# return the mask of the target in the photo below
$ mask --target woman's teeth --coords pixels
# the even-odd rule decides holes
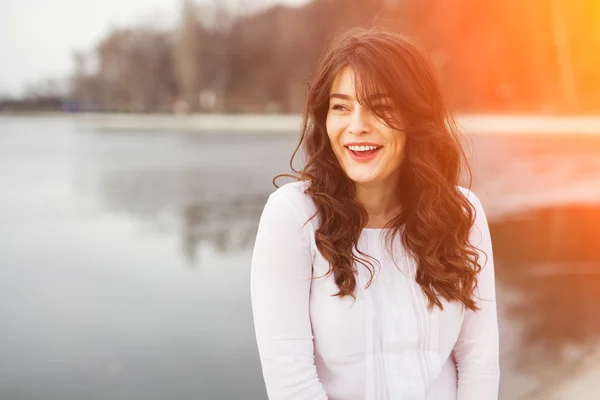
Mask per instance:
[[[347,146],[350,150],[355,151],[366,151],[375,150],[379,148],[378,146]]]

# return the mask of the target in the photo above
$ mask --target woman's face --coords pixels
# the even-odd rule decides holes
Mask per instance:
[[[406,140],[406,133],[389,127],[363,104],[358,103],[353,72],[350,67],[346,67],[338,73],[334,81],[330,94],[329,106],[326,123],[327,132],[335,155],[346,174],[351,180],[358,184],[396,184],[403,158]],[[390,99],[385,97],[385,93],[374,93],[375,99],[373,103],[375,107],[380,107],[385,115],[393,112]]]

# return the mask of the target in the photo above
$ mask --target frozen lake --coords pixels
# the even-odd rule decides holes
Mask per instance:
[[[174,132],[78,131],[71,119],[55,117],[0,117],[0,399],[147,399],[266,399],[254,337],[249,298],[249,264],[256,226],[275,174],[288,171],[289,158],[296,143],[295,135],[217,134]],[[597,243],[600,223],[600,136],[492,136],[473,136],[475,189],[490,214],[496,257],[502,345],[502,399],[513,400],[539,394],[542,386],[548,399],[566,369],[583,375],[599,365],[580,363],[600,341],[600,251]]]

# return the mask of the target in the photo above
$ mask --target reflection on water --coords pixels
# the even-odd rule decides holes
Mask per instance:
[[[178,230],[181,237],[181,251],[190,266],[196,265],[200,243],[205,243],[218,252],[225,253],[249,248],[254,242],[258,220],[267,198],[265,190],[256,192],[246,177],[221,172],[207,173],[200,171],[177,171],[146,171],[109,173],[100,178],[101,192],[109,209],[132,213],[138,217],[165,223]],[[243,192],[239,190],[218,190],[222,185],[231,185],[237,188],[248,188]]]
[[[563,136],[542,137],[538,136],[486,136],[474,135],[472,139],[474,152],[470,158],[475,177],[474,190],[481,199],[489,216],[496,220],[523,208],[543,207],[552,204],[587,203],[600,204],[600,136],[580,136],[567,134]]]
[[[567,361],[577,354],[585,354],[587,350],[597,344],[600,337],[600,313],[595,309],[600,302],[600,247],[597,243],[600,233],[600,204],[596,206],[586,205],[576,205],[543,208],[513,215],[492,224],[491,228],[495,251],[495,258],[499,265],[497,276],[500,284],[518,293],[518,301],[511,304],[509,310],[514,321],[524,321],[521,339],[523,348],[517,353],[519,365],[530,369],[539,364],[551,365]]]
[[[264,194],[249,194],[229,201],[221,201],[205,202],[188,205],[182,210],[183,228],[183,251],[188,261],[193,264],[197,257],[198,242],[207,241],[219,252],[224,253],[238,249],[250,248],[255,241],[257,227],[256,223],[259,218],[267,198]]]
[[[0,119],[0,184],[6,189],[0,197],[0,319],[7,325],[0,337],[0,369],[0,398],[193,399],[265,399],[254,338],[249,303],[249,263],[258,220],[272,186],[273,175],[288,171],[288,160],[296,141],[296,137],[199,135],[174,133],[111,133],[75,132],[67,119]],[[600,316],[594,308],[600,299],[600,195],[600,139],[528,138],[475,136],[473,164],[476,178],[474,188],[490,215],[496,262],[502,346],[502,399],[518,399],[564,377],[566,371],[582,365],[583,356],[600,342]],[[558,200],[581,205],[539,207],[539,202]],[[517,212],[522,205],[530,210]]]
[[[571,205],[539,208],[527,212],[515,213],[495,222],[493,226],[493,233],[496,246],[501,248],[497,257],[501,257],[507,264],[507,268],[514,269],[513,273],[518,273],[522,268],[516,267],[525,264],[561,264],[568,267],[551,269],[551,274],[571,274],[581,272],[581,266],[600,261],[600,247],[596,244],[600,233],[600,205]],[[549,272],[549,266],[545,266],[541,269]],[[531,272],[531,267],[526,269]]]

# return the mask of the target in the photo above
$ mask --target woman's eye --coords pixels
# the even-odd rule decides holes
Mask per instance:
[[[389,105],[379,105],[375,107],[378,111],[385,112],[390,112],[392,111],[392,107]]]
[[[343,111],[347,110],[347,107],[343,105],[337,104],[336,104],[332,106],[332,109],[338,111]]]
[[[379,114],[388,116],[393,114],[394,112],[393,106],[387,105],[376,106],[375,109],[376,113]]]

